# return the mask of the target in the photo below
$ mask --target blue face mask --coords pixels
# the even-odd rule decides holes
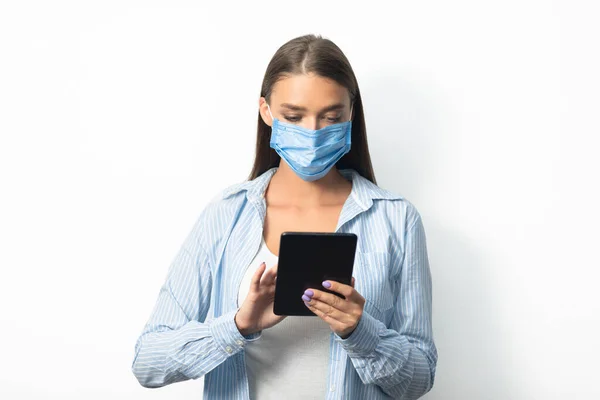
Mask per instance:
[[[300,178],[306,181],[315,181],[326,175],[329,171],[351,148],[351,120],[331,125],[315,130],[304,128],[300,126],[280,121],[272,116],[269,105],[267,105],[273,121],[270,145]]]

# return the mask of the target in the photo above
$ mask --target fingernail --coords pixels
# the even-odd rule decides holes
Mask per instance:
[[[330,288],[331,287],[331,283],[327,281],[325,281],[321,284],[326,288]]]
[[[305,295],[302,296],[303,301],[307,302],[311,300],[311,298]]]
[[[306,289],[304,293],[307,297],[308,296],[312,297],[314,294],[314,292],[312,290],[308,289],[307,290]]]

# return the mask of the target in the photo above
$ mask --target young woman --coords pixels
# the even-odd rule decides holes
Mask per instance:
[[[248,180],[228,187],[204,209],[172,263],[151,316],[136,343],[132,371],[142,386],[157,387],[204,376],[204,399],[417,399],[433,387],[438,354],[432,336],[432,286],[424,229],[419,212],[408,200],[377,186],[369,155],[362,103],[357,81],[347,58],[332,41],[310,34],[290,41],[277,50],[266,70],[259,101],[258,130],[255,164]],[[345,296],[345,300],[314,287],[302,294],[303,301],[318,317],[281,317],[272,313],[280,234],[285,231],[353,232],[358,238],[352,286],[333,281],[324,281],[322,286]]]

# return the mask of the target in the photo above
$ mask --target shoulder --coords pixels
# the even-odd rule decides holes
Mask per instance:
[[[416,222],[421,220],[421,215],[416,205],[406,197],[389,190],[379,188],[380,193],[385,194],[379,198],[373,198],[373,205],[376,213],[384,216],[398,233],[405,232],[411,229],[411,228]]]
[[[348,177],[352,176],[353,182],[355,182],[354,191],[356,200],[364,210],[372,206],[373,210],[369,215],[376,218],[381,217],[385,219],[392,229],[401,234],[412,227],[415,222],[420,221],[421,217],[416,205],[403,195],[374,183],[364,177],[354,170],[342,170],[341,172]]]
[[[214,249],[218,242],[223,237],[234,221],[245,201],[245,191],[240,189],[244,182],[240,183],[235,183],[225,187],[213,194],[212,198],[206,203],[194,222],[190,236],[206,250]]]
[[[396,218],[400,220],[398,225],[405,231],[410,230],[415,223],[421,220],[421,215],[416,205],[405,197],[401,199],[392,201],[387,201],[383,202],[383,206],[386,210],[390,218]]]
[[[252,201],[258,201],[270,178],[277,168],[271,168],[252,180],[248,179],[231,184],[225,187],[213,196],[206,206],[199,218],[201,220],[223,224],[223,220],[227,221],[230,217],[234,217],[247,200]]]

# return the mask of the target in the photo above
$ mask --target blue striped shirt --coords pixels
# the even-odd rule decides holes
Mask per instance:
[[[414,205],[404,198],[378,187],[352,169],[341,169],[339,173],[352,182],[351,192],[343,206],[335,232],[354,232],[358,239],[353,275],[356,279],[355,288],[366,300],[362,317],[353,333],[346,340],[331,332],[328,358],[327,399],[417,399],[433,387],[437,360],[437,352],[432,335],[432,283],[427,252],[426,239],[421,217]],[[245,369],[244,346],[260,337],[261,332],[242,336],[233,321],[238,308],[237,297],[244,272],[260,247],[266,210],[264,193],[277,166],[252,179],[229,186],[211,201],[200,214],[170,266],[152,313],[136,343],[132,371],[142,386],[153,388],[204,376],[204,399],[249,399],[248,383]],[[206,318],[211,305],[213,313]]]

